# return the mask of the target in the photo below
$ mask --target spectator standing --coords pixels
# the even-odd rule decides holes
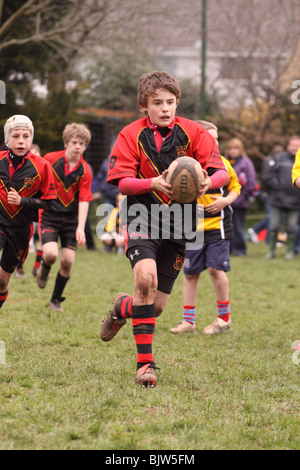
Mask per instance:
[[[284,227],[287,234],[286,249],[285,259],[293,259],[293,252],[299,212],[300,202],[300,194],[294,186],[293,188],[292,174],[295,162],[295,158],[297,151],[300,147],[300,137],[295,135],[289,138],[287,150],[276,155],[269,161],[266,179],[266,184],[271,188],[270,197],[271,210],[270,231],[270,249],[266,256],[268,260],[276,257],[276,245],[278,233]]]
[[[254,166],[251,160],[246,155],[242,141],[237,138],[231,138],[228,143],[225,151],[225,155],[233,167],[238,177],[239,182],[241,186],[241,194],[231,205],[233,212],[233,236],[231,242],[231,253],[236,256],[242,256],[246,255],[245,223],[247,211],[250,206],[250,198],[254,193],[256,186],[256,174]]]
[[[117,254],[124,254],[124,246],[125,244],[124,239],[121,233],[121,205],[125,197],[120,192],[116,199],[116,206],[111,212],[108,218],[107,223],[105,227],[105,231],[100,238],[105,247],[113,248],[115,246]]]
[[[102,197],[104,206],[104,214],[106,213],[109,217],[113,207],[116,207],[116,200],[119,193],[118,187],[107,183],[107,177],[109,165],[109,162],[110,154],[103,162],[97,175],[93,180],[92,189],[94,201]],[[106,244],[104,246],[105,251],[112,251],[113,246]]]
[[[110,154],[103,162],[98,173],[94,179],[93,183],[92,192],[99,196],[97,197],[102,196],[104,200],[104,204],[111,206],[116,206],[116,198],[119,193],[118,187],[107,183],[107,177],[108,171]]]
[[[295,161],[295,162],[293,166],[292,173],[292,182],[294,187],[300,189],[300,150],[299,148],[296,154]],[[298,221],[296,229],[296,235],[294,248],[294,252],[295,254],[299,254],[300,250],[300,210],[299,208]]]
[[[269,236],[270,214],[271,209],[270,206],[270,194],[269,196],[270,189],[267,185],[265,180],[268,167],[269,160],[276,154],[284,151],[284,147],[280,144],[276,144],[272,149],[270,155],[265,157],[263,162],[262,171],[262,178],[260,192],[260,197],[263,204],[264,205],[265,215],[264,219],[260,221],[252,227],[248,228],[248,233],[251,241],[256,244],[259,243],[258,235],[261,231],[266,230],[266,244],[269,244]]]

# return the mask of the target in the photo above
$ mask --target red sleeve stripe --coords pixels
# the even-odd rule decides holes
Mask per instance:
[[[220,157],[220,156],[212,154],[209,159],[207,163],[207,167],[210,167],[223,169],[227,171],[227,170],[223,162]]]

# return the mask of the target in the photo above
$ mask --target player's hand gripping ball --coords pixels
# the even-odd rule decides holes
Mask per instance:
[[[201,185],[204,179],[203,171],[200,163],[192,157],[179,157],[170,164],[166,178],[166,182],[172,185],[173,197],[174,200],[180,203],[190,203],[196,199]]]

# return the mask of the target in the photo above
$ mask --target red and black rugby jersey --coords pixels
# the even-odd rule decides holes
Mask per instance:
[[[202,126],[191,120],[179,117],[175,117],[168,135],[163,139],[158,135],[158,131],[150,122],[148,118],[138,120],[128,125],[120,132],[110,157],[108,170],[107,183],[117,184],[119,179],[126,177],[133,177],[142,179],[156,177],[162,174],[176,158],[187,156],[197,159],[203,168],[207,171],[209,176],[221,169],[227,171],[220,155],[219,150],[213,138]],[[159,191],[153,191],[146,194],[127,196],[127,207],[137,204],[141,204],[147,208],[150,215],[152,204],[172,206],[175,202]],[[148,228],[153,222],[153,217],[148,223]],[[134,217],[127,217],[127,221],[131,221]],[[175,221],[173,219],[170,224],[174,225]],[[196,201],[192,204],[196,207]]]
[[[159,152],[155,140],[155,132],[157,132],[150,123],[149,119],[145,118],[135,121],[124,128],[120,133],[111,154],[109,164],[107,181],[113,184],[117,184],[117,180],[126,177],[149,178],[159,176],[164,170],[168,168],[172,161],[179,157],[185,156],[189,156],[197,159],[210,176],[218,169],[227,170],[221,158],[219,150],[213,138],[203,127],[191,120],[179,117],[175,117],[174,127],[170,131],[169,135],[165,138]],[[157,202],[169,203],[167,196],[158,192],[153,192],[153,199]]]
[[[41,157],[33,154],[30,152],[24,157],[21,163],[15,170],[9,156],[9,150],[0,152],[0,223],[4,225],[23,225],[30,224],[37,216],[37,212],[25,206],[17,206],[7,203],[7,194],[12,186],[17,191],[21,197],[30,198],[36,198],[48,200],[56,200],[56,193],[54,180],[51,165]]]
[[[68,163],[65,153],[65,149],[60,151],[52,152],[45,155],[44,159],[50,162],[53,171],[57,195],[57,199],[53,204],[50,211],[61,212],[71,214],[78,214],[78,203],[82,201],[92,201],[93,197],[91,192],[92,176],[91,171],[89,166],[82,156],[76,166],[69,172]]]

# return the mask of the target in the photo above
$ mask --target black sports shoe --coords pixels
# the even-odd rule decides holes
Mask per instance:
[[[60,312],[64,311],[63,306],[62,308],[61,304],[65,299],[65,297],[60,297],[56,299],[51,299],[49,306],[50,309],[56,311],[60,311]]]

